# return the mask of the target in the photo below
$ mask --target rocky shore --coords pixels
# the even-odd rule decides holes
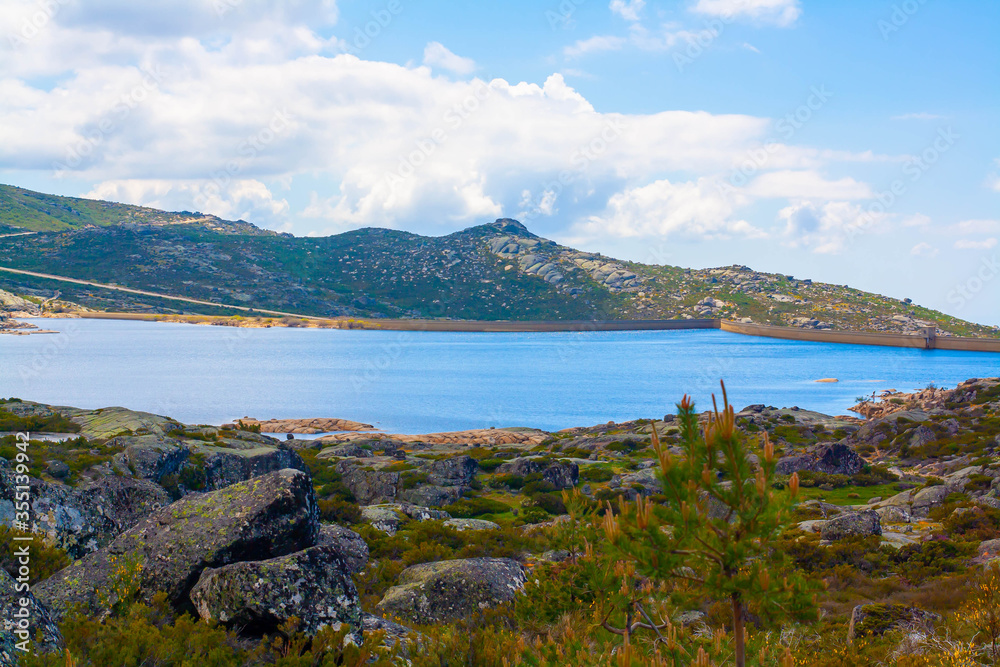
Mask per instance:
[[[183,424],[162,416],[116,408],[84,410],[11,399],[0,402],[0,420],[14,428],[65,432],[64,442],[32,441],[29,465],[30,508],[27,526],[18,523],[14,501],[18,484],[13,438],[0,439],[0,524],[29,532],[66,556],[68,565],[33,584],[29,598],[40,639],[37,650],[57,650],[65,643],[58,626],[75,609],[98,621],[114,617],[124,603],[166,601],[172,609],[221,625],[250,642],[279,631],[294,616],[306,637],[334,628],[359,643],[374,631],[391,643],[432,624],[446,624],[507,603],[521,595],[537,563],[562,561],[567,555],[536,539],[567,519],[560,492],[575,489],[597,503],[663,494],[651,446],[653,428],[668,450],[680,455],[678,427],[672,415],[551,432],[514,428],[417,435],[360,432],[372,426],[343,420],[249,420],[220,426]],[[734,414],[737,426],[749,435],[766,433],[775,445],[779,480],[797,474],[804,495],[796,511],[799,540],[831,551],[860,538],[890,551],[918,549],[939,539],[942,523],[1000,510],[1000,378],[970,380],[951,390],[929,388],[914,394],[889,393],[854,407],[864,418],[826,415],[801,409],[751,405]],[[256,429],[350,431],[313,440],[283,440],[260,434]],[[977,568],[1000,554],[997,541],[984,539],[963,562]],[[395,563],[386,545],[436,534],[407,548],[423,554]],[[7,610],[15,599],[14,579],[0,577],[0,604]],[[4,628],[0,665],[15,665],[10,626]],[[862,626],[866,612],[859,611],[851,627]],[[440,543],[467,544],[463,549],[443,548]],[[959,497],[963,505],[940,517]]]

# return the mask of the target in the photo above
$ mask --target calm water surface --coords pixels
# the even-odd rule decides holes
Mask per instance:
[[[34,323],[61,332],[54,335],[0,336],[0,396],[89,408],[117,405],[171,416],[185,422],[217,424],[244,416],[260,418],[339,417],[372,423],[389,432],[419,433],[482,427],[520,425],[551,429],[664,415],[687,391],[703,409],[723,377],[737,409],[754,402],[843,414],[856,397],[880,389],[914,390],[932,383],[949,387],[971,377],[1000,376],[1000,355],[799,342],[744,336],[718,331],[543,333],[446,333],[234,328],[146,322],[44,319]],[[820,384],[815,379],[837,377],[838,383]]]

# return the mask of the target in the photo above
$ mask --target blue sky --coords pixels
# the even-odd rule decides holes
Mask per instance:
[[[473,3],[330,0],[157,0],[135,3],[118,0],[8,0],[0,9],[0,181],[49,192],[104,198],[177,210],[200,210],[302,235],[334,233],[361,226],[386,226],[439,235],[502,216],[522,218],[534,232],[568,244],[628,259],[700,267],[737,263],[882,292],[981,322],[1000,325],[1000,45],[1000,3],[989,1],[643,0],[484,1]]]

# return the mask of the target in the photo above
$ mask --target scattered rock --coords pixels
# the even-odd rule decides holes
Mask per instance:
[[[399,575],[399,584],[389,589],[378,606],[379,611],[416,623],[424,624],[446,622],[471,616],[485,608],[511,600],[524,586],[525,576],[522,566],[514,560],[493,558],[474,558],[426,563],[409,567]]]
[[[297,470],[283,470],[206,494],[193,494],[155,512],[102,549],[86,556],[34,587],[35,595],[58,617],[76,603],[96,618],[103,618],[118,600],[113,583],[122,567],[134,567],[137,573],[140,599],[149,600],[155,592],[163,591],[174,606],[185,607],[189,604],[188,593],[204,569],[241,561],[280,556],[312,546],[317,538],[319,527],[317,506],[309,475]]]
[[[256,635],[274,632],[292,616],[301,620],[298,629],[310,637],[327,625],[339,630],[342,624],[350,626],[355,642],[359,643],[362,626],[362,616],[357,592],[347,567],[335,548],[325,545],[262,561],[237,562],[218,568],[205,568],[189,597],[203,620],[220,622],[240,628],[241,633]]]
[[[882,534],[880,515],[874,510],[865,510],[861,511],[843,514],[827,521],[820,531],[821,539],[833,541],[842,539],[851,536],[869,536]]]
[[[343,560],[350,573],[357,573],[364,569],[369,559],[369,547],[362,537],[357,533],[347,528],[333,524],[322,524],[319,529],[318,537],[316,542],[317,546],[326,546],[332,548],[337,555]]]
[[[499,530],[500,526],[494,522],[480,519],[458,518],[453,518],[444,521],[444,525],[451,527],[459,531],[474,530]]]

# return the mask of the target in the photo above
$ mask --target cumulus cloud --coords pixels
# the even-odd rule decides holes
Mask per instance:
[[[963,235],[1000,233],[1000,220],[994,219],[974,219],[962,221],[953,226],[953,231]]]
[[[939,250],[928,243],[924,242],[920,242],[911,248],[911,256],[935,257],[939,254]]]
[[[765,23],[785,27],[792,25],[801,14],[801,8],[799,0],[698,0],[691,10],[697,13],[724,18],[746,18],[759,23]]]
[[[610,10],[624,19],[628,21],[638,21],[640,13],[645,5],[645,0],[611,0],[610,6]]]
[[[808,248],[817,253],[824,254],[832,254],[842,252],[851,240],[865,233],[880,231],[889,219],[885,214],[867,212],[859,205],[848,202],[829,202],[820,204],[809,201],[801,201],[779,210],[779,217],[785,224],[784,237],[787,244],[792,247]]]
[[[703,178],[696,181],[674,182],[664,179],[639,187],[629,188],[611,197],[603,214],[589,217],[574,230],[580,238],[606,237],[675,237],[685,239],[709,240],[735,237],[761,238],[766,234],[745,220],[732,217],[737,206],[742,203],[725,196],[711,179]]]
[[[448,70],[458,74],[465,75],[470,74],[475,71],[476,67],[474,60],[456,55],[439,42],[430,42],[425,48],[423,61],[425,65],[436,67]]]
[[[747,193],[760,198],[786,198],[840,200],[868,199],[873,195],[869,186],[847,177],[833,181],[825,179],[815,171],[803,170],[783,170],[762,174],[747,186]]]

